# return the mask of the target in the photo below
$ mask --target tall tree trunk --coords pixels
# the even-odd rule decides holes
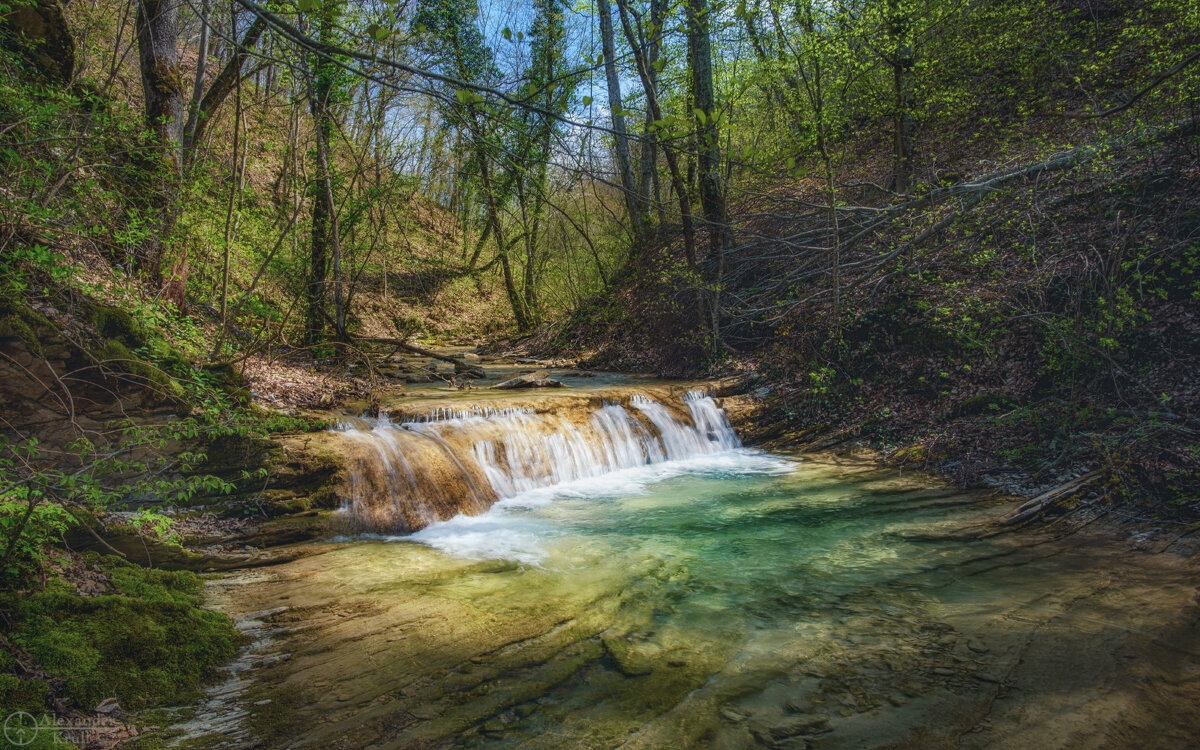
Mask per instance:
[[[335,334],[338,341],[344,341],[346,336],[346,312],[344,302],[342,263],[340,240],[336,202],[333,195],[331,162],[329,154],[329,138],[332,128],[327,103],[321,114],[321,123],[315,129],[318,166],[321,174],[317,181],[321,193],[316,202],[325,202],[325,247],[332,251],[332,278],[334,294],[334,314]]]
[[[656,175],[658,157],[657,142],[657,132],[653,125],[655,121],[651,109],[647,106],[641,153],[641,166],[638,191],[643,213],[649,225],[649,205],[654,202],[654,179]],[[661,34],[665,0],[651,0],[651,32],[645,42],[645,52],[648,64],[649,85],[655,95],[658,87],[658,72],[657,63],[659,58]],[[659,206],[658,210],[661,217],[663,207]]]
[[[202,0],[200,21],[201,27],[200,39],[198,45],[198,53],[191,98],[188,108],[188,118],[181,135],[182,144],[185,148],[190,135],[194,132],[201,102],[205,91],[205,79],[207,72],[207,62],[209,42],[209,32],[210,24],[209,20],[210,6],[209,0]]]
[[[184,84],[182,70],[178,60],[179,0],[140,0],[136,16],[136,33],[139,50],[139,60],[144,96],[144,110],[147,124],[159,144],[161,161],[151,167],[158,178],[155,193],[150,202],[156,217],[149,236],[144,242],[138,254],[137,262],[142,272],[158,284],[162,278],[162,265],[166,244],[177,220],[182,166],[180,138],[183,124]]]
[[[756,20],[758,9],[757,3],[754,11],[741,14],[743,23],[756,58],[764,73],[760,78],[760,87],[769,102],[773,104],[779,112],[786,115],[789,109],[787,95],[782,89],[773,71],[774,66],[772,57],[768,53],[758,29]]]
[[[725,255],[730,236],[726,226],[725,199],[720,164],[720,146],[716,115],[709,30],[710,8],[706,0],[689,0],[687,8],[687,36],[696,122],[697,161],[699,170],[699,193],[710,240],[711,261],[706,274],[711,298],[709,309],[714,352],[720,341],[720,293],[724,275]]]
[[[625,202],[633,230],[634,246],[638,245],[643,237],[644,225],[637,184],[634,179],[626,125],[622,107],[622,99],[616,63],[615,41],[609,0],[597,0],[609,104],[613,126],[616,155]]]
[[[336,205],[332,197],[332,177],[328,151],[328,142],[333,129],[332,118],[329,109],[331,96],[337,71],[330,61],[318,57],[312,64],[307,77],[310,113],[313,119],[318,173],[313,186],[312,226],[307,308],[307,339],[310,344],[322,342],[325,323],[325,303],[330,261],[336,242]],[[333,10],[326,6],[320,15],[318,34],[323,41],[332,35]],[[339,337],[342,333],[340,299],[336,299],[335,324]],[[341,292],[336,277],[339,269],[335,269],[335,292]]]
[[[892,189],[898,193],[907,193],[911,180],[915,153],[914,96],[912,70],[915,64],[915,57],[911,36],[911,25],[907,11],[902,5],[904,0],[888,0],[888,30],[893,46],[891,65],[893,72],[894,111],[893,116],[894,144],[893,148],[894,162]]]
[[[505,239],[496,201],[496,194],[491,175],[489,159],[481,148],[480,169],[481,184],[488,214],[488,223],[497,248],[497,258],[500,262],[505,291],[514,315],[514,319],[520,331],[527,331],[534,326],[526,311],[524,301],[517,286],[511,265],[510,249]]]
[[[724,197],[720,167],[720,149],[713,81],[707,0],[690,0],[688,7],[687,39],[692,67],[691,78],[696,125],[695,129],[700,200],[711,239],[713,252],[724,249],[726,233],[724,229],[725,214]]]
[[[675,151],[664,141],[662,149],[679,203],[681,222],[683,227],[685,255],[690,268],[697,268],[694,231],[690,203]],[[645,54],[641,51],[629,19],[629,14],[626,5],[627,0],[617,0],[623,31],[633,50],[638,72],[647,96],[647,103],[653,118],[657,121],[661,121],[663,117],[659,101],[648,70],[648,64]]]
[[[193,105],[189,114],[186,127],[182,133],[185,167],[190,166],[196,157],[198,147],[202,144],[213,117],[232,91],[242,74],[242,69],[251,52],[258,43],[267,27],[266,19],[257,16],[234,49],[233,55],[213,80],[207,91],[199,99],[193,98]]]
[[[174,164],[176,171],[180,169],[180,139],[183,123],[184,84],[183,73],[178,57],[179,15],[179,0],[141,0],[136,18],[136,27],[147,123],[161,145],[165,154]]]

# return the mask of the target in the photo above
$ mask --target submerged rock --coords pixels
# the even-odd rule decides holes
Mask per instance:
[[[832,728],[826,716],[814,714],[788,716],[773,724],[754,731],[759,738],[768,744],[793,737],[828,733]]]
[[[455,373],[457,377],[473,379],[482,379],[486,378],[486,373],[482,367],[461,362],[455,365]]]
[[[603,637],[602,642],[606,651],[616,664],[620,672],[627,677],[635,677],[649,674],[653,671],[650,659],[640,653],[625,638]]]
[[[547,370],[539,370],[530,373],[519,375],[496,384],[495,388],[504,390],[513,389],[564,387],[562,382],[550,378]]]

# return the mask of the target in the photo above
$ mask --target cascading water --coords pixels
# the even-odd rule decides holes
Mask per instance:
[[[349,475],[344,513],[355,530],[378,532],[413,531],[461,513],[468,515],[480,514],[494,503],[533,490],[651,464],[680,460],[737,449],[742,445],[721,408],[709,396],[694,390],[683,399],[688,414],[641,394],[632,396],[628,407],[610,402],[597,407],[542,413],[520,408],[455,410],[439,409],[419,419],[394,423],[383,417],[366,424],[343,424],[338,427],[358,449],[357,463]]]

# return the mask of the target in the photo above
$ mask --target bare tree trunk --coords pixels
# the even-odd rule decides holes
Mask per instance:
[[[608,0],[597,0],[609,104],[613,125],[616,155],[625,202],[633,229],[634,246],[638,246],[643,236],[644,224],[637,184],[634,179],[626,125],[622,107],[622,99],[619,79],[616,67],[616,52],[610,4]]]
[[[238,169],[242,112],[241,89],[239,82],[235,96],[235,113],[231,163],[231,183],[224,228],[224,241],[222,267],[220,310],[221,327],[213,353],[214,357],[218,356],[229,324],[227,314],[229,270],[231,245],[232,241],[234,206],[241,187],[238,177]]]
[[[908,192],[912,174],[915,151],[915,130],[913,114],[914,98],[912,75],[915,59],[911,36],[910,20],[905,9],[901,7],[902,0],[888,0],[888,30],[894,47],[891,60],[893,72],[894,106],[894,145],[893,149],[894,161],[892,188],[898,193]]]
[[[806,73],[803,61],[800,67],[805,92],[808,96],[815,123],[817,146],[825,172],[827,205],[832,232],[833,252],[832,276],[834,297],[833,325],[840,339],[841,251],[840,224],[837,210],[836,177],[829,141],[831,134],[826,111],[824,70],[819,57],[815,53],[810,63],[811,71]],[[801,20],[805,33],[811,36],[817,32],[816,23],[813,12],[813,0],[808,0],[804,6]]]
[[[641,166],[638,191],[643,215],[649,225],[649,205],[653,202],[654,190],[654,179],[656,175],[658,155],[657,144],[657,132],[653,125],[655,120],[649,107],[647,107],[641,152]],[[657,64],[659,57],[661,33],[664,11],[664,0],[651,0],[651,23],[652,31],[645,43],[648,66],[649,84],[656,94],[658,86],[658,73]],[[659,205],[658,211],[661,218],[663,208]]]
[[[690,268],[697,268],[694,231],[688,193],[685,187],[674,150],[663,142],[663,152],[679,202],[681,222],[683,227],[685,254]],[[627,0],[617,0],[623,31],[633,50],[638,72],[647,96],[647,103],[653,118],[660,121],[663,119],[660,105],[649,73],[646,57],[640,49],[631,25],[626,4]]]
[[[726,222],[725,199],[720,164],[720,148],[712,70],[709,24],[710,8],[705,0],[690,0],[687,7],[687,36],[691,73],[693,101],[697,123],[696,134],[700,197],[710,240],[710,252],[713,256],[706,275],[711,297],[709,309],[714,352],[720,344],[720,295],[724,272],[725,254],[729,240]]]
[[[198,48],[198,56],[187,120],[182,135],[184,141],[188,140],[189,134],[194,132],[201,102],[204,94],[204,81],[207,71],[207,65],[210,5],[209,0],[203,0],[200,19],[201,27],[201,33]]]
[[[157,215],[154,224],[138,255],[137,262],[142,272],[158,284],[162,278],[162,265],[166,244],[177,220],[182,166],[180,138],[183,124],[184,87],[182,70],[178,60],[179,0],[140,0],[136,16],[136,33],[139,50],[139,60],[144,96],[144,110],[147,123],[159,143],[162,162],[152,167],[157,175],[162,175],[150,204]]]

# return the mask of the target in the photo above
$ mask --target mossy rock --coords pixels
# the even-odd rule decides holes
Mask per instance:
[[[192,552],[176,544],[170,544],[139,534],[133,527],[124,525],[107,528],[93,521],[90,525],[101,537],[108,546],[104,548],[96,538],[82,528],[77,527],[66,532],[65,539],[73,549],[91,554],[100,550],[113,548],[131,560],[147,561],[155,567],[171,570],[201,570],[206,566],[207,558],[203,555]]]
[[[96,303],[90,303],[86,310],[87,319],[95,328],[102,338],[118,340],[131,348],[148,347],[154,334],[153,330],[140,321],[130,312],[122,308]]]
[[[13,622],[10,638],[15,645],[32,655],[47,674],[61,681],[61,695],[73,706],[88,712],[107,697],[117,697],[122,707],[128,710],[195,700],[204,682],[215,675],[217,668],[234,654],[243,639],[225,614],[199,608],[201,580],[192,573],[147,570],[106,558],[114,584],[125,595],[111,594],[87,598],[69,594],[43,592],[23,599],[8,602]],[[34,695],[26,689],[26,700]]]
[[[653,671],[654,665],[652,660],[638,651],[629,641],[621,637],[602,637],[602,642],[605,650],[616,665],[619,671],[627,677],[635,677],[649,674]]]
[[[16,3],[9,5],[0,20],[0,44],[19,53],[32,65],[34,69],[48,80],[63,83],[70,82],[76,68],[76,52],[75,41],[66,17],[63,3],[58,0],[36,0],[32,2]]]
[[[257,547],[266,549],[309,541],[330,535],[335,530],[337,523],[336,517],[328,511],[309,510],[299,514],[278,516],[261,524],[244,539],[244,543]]]
[[[890,457],[892,462],[901,464],[908,463],[923,464],[930,460],[932,456],[928,448],[920,443],[915,443],[896,450]]]
[[[45,343],[50,339],[60,338],[60,331],[57,325],[41,314],[24,305],[12,300],[6,300],[0,304],[0,338],[15,338],[21,340],[29,352],[37,357],[45,356]]]
[[[92,350],[92,354],[103,363],[115,365],[136,378],[138,386],[150,391],[163,400],[182,405],[188,405],[188,395],[183,386],[168,373],[134,354],[124,342],[116,338],[108,338],[99,346]]]
[[[216,362],[200,365],[199,369],[208,374],[213,382],[218,386],[224,388],[241,388],[247,385],[246,381],[233,362]]]
[[[251,402],[251,396],[246,380],[232,362],[218,362],[200,365],[197,369],[201,372],[208,384],[225,393],[237,404],[246,405]]]

